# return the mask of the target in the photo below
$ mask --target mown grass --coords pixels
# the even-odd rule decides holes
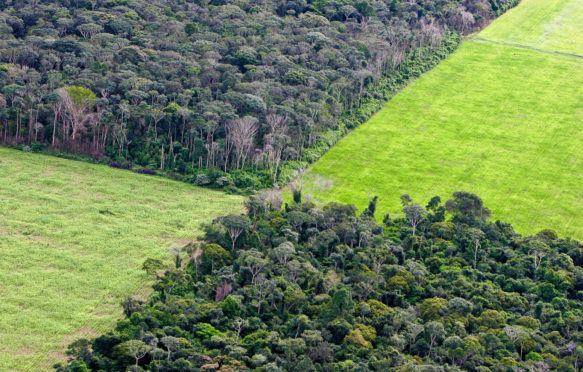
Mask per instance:
[[[566,52],[583,55],[583,1],[577,0],[523,0],[521,4],[493,22],[489,27],[482,31],[480,36],[487,39],[525,45],[553,51]]]
[[[583,97],[580,90],[583,85],[583,59],[478,40],[471,40],[464,43],[459,50],[400,93],[369,121],[348,135],[316,163],[306,177],[310,179],[321,176],[334,182],[334,186],[320,195],[322,201],[336,200],[355,204],[362,210],[372,195],[380,195],[378,218],[387,212],[397,216],[401,209],[399,196],[408,192],[417,202],[425,204],[435,194],[445,199],[458,190],[471,191],[481,196],[492,210],[494,218],[511,222],[520,233],[534,233],[543,228],[553,228],[563,235],[583,238],[583,170]],[[493,27],[521,28],[519,13],[535,3],[540,6],[548,0],[528,0],[508,15],[495,22],[478,37],[494,34]],[[510,24],[511,17],[517,22],[515,26]]]
[[[217,216],[242,209],[242,198],[161,178],[136,174],[99,165],[94,165],[0,148],[0,293],[0,371],[19,371],[48,370],[53,363],[64,358],[63,352],[66,345],[80,337],[92,336],[109,330],[121,315],[120,300],[127,295],[137,293],[145,295],[149,279],[139,267],[147,257],[167,259],[170,244],[194,240],[200,232],[200,224]]]

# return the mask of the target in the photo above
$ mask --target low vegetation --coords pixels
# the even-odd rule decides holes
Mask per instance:
[[[497,218],[514,221],[515,228],[522,233],[535,233],[548,225],[559,232],[577,238],[583,237],[583,228],[579,221],[583,218],[582,197],[579,186],[582,182],[581,165],[583,133],[578,129],[583,118],[580,106],[580,88],[583,83],[583,59],[490,42],[484,38],[507,24],[506,20],[547,1],[530,0],[521,5],[479,34],[478,39],[467,41],[452,55],[400,93],[369,121],[348,135],[317,162],[306,178],[314,184],[319,177],[331,181],[333,186],[325,190],[313,190],[320,200],[353,203],[362,208],[368,202],[367,195],[380,195],[379,209],[383,212],[398,211],[398,195],[408,192],[417,199],[426,199],[436,194],[445,195],[461,188],[474,191],[483,197]],[[550,31],[548,38],[558,38]]]
[[[415,203],[408,194],[401,197],[405,218],[392,219],[385,217],[381,226],[375,221],[376,197],[359,216],[354,206],[331,202],[321,209],[310,203],[301,203],[301,193],[294,193],[295,203],[280,210],[281,202],[272,196],[252,198],[247,204],[248,214],[223,216],[204,228],[207,234],[203,243],[186,245],[178,255],[174,266],[158,276],[149,300],[127,299],[124,303],[125,318],[111,331],[92,340],[77,340],[68,351],[74,359],[58,371],[108,370],[191,371],[401,371],[580,371],[583,316],[583,248],[577,241],[557,238],[556,232],[547,229],[533,236],[520,236],[508,223],[487,221],[490,213],[477,195],[458,191],[443,205],[439,197],[433,197],[425,207]]]
[[[183,244],[194,239],[201,233],[200,224],[212,220],[215,216],[242,209],[242,198],[156,177],[141,175],[106,167],[0,148],[0,278],[2,285],[0,307],[0,369],[7,371],[47,370],[54,363],[65,358],[63,351],[67,344],[80,337],[85,337],[109,331],[121,314],[120,301],[129,294],[145,295],[151,279],[140,269],[145,258],[167,260],[169,248],[176,243]]]
[[[546,1],[536,0],[524,0],[519,8],[510,12],[504,17],[494,21],[491,26],[482,32],[480,36],[487,39],[552,51],[577,54],[583,57],[583,33],[581,33],[581,22],[583,18],[583,3],[575,0],[550,0]]]

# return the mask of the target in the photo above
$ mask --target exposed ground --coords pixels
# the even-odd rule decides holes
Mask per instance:
[[[149,279],[139,267],[147,257],[169,259],[169,247],[174,243],[184,243],[198,237],[200,223],[242,208],[242,198],[157,177],[140,175],[107,167],[0,148],[0,281],[0,371],[23,371],[46,370],[63,357],[65,346],[76,339],[107,332],[121,315],[120,300],[130,294],[145,295],[140,290],[149,284]]]
[[[553,228],[563,235],[583,238],[583,170],[583,97],[581,90],[583,83],[583,34],[574,29],[582,23],[583,3],[577,0],[527,0],[501,17],[474,38],[464,43],[459,50],[400,93],[369,121],[348,135],[315,164],[306,177],[311,180],[319,175],[334,181],[334,187],[320,194],[321,201],[333,200],[354,203],[362,210],[372,195],[379,195],[379,216],[387,212],[397,216],[401,209],[399,195],[409,193],[417,202],[425,204],[434,194],[446,199],[455,191],[464,190],[479,194],[493,211],[494,218],[513,222],[520,233],[534,233],[543,228]]]

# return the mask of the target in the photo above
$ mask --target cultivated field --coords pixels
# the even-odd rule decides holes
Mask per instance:
[[[487,39],[558,52],[572,53],[583,56],[583,1],[577,0],[523,0],[521,4],[503,16],[493,21],[491,25],[480,33],[479,37]]]
[[[307,177],[322,176],[333,181],[335,185],[319,197],[325,201],[333,199],[357,204],[362,211],[371,195],[380,195],[379,216],[387,212],[398,214],[401,208],[399,196],[408,192],[418,202],[424,204],[435,194],[447,199],[454,191],[465,190],[479,194],[493,211],[494,218],[512,222],[520,233],[534,233],[545,227],[554,228],[561,234],[583,238],[583,130],[583,58],[532,49],[559,46],[561,52],[581,53],[581,33],[571,32],[581,14],[581,1],[528,0],[494,23],[472,40],[465,42],[459,50],[398,95],[379,113],[345,138],[316,163]],[[521,19],[539,19],[537,24],[530,23],[523,34],[514,31],[525,27]],[[531,43],[533,48],[510,46],[507,42]],[[553,24],[557,25],[552,32],[538,33],[539,26],[546,30]],[[549,2],[558,10],[545,14]],[[575,43],[559,42],[573,36]]]
[[[168,250],[172,243],[193,240],[200,232],[200,223],[241,208],[242,198],[208,190],[157,177],[139,175],[103,166],[71,161],[0,148],[0,283],[0,371],[28,371],[49,369],[54,362],[64,359],[63,350],[67,344],[81,337],[96,335],[108,331],[121,315],[120,300],[130,294],[137,293],[148,284],[148,277],[139,268],[146,258],[169,258]]]

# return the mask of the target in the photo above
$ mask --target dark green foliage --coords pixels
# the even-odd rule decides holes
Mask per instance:
[[[185,265],[168,271],[157,280],[146,304],[129,298],[123,304],[125,317],[112,331],[91,341],[77,341],[70,346],[68,354],[75,358],[61,371],[103,370],[122,371],[136,365],[146,370],[191,370],[224,369],[291,370],[474,371],[547,370],[576,371],[583,341],[583,271],[580,266],[582,246],[576,241],[559,238],[547,229],[536,236],[521,237],[507,223],[487,221],[485,209],[478,196],[457,192],[446,204],[454,214],[451,220],[435,219],[442,200],[435,196],[427,205],[428,211],[404,197],[410,218],[386,219],[384,228],[377,225],[368,212],[358,216],[353,206],[330,203],[321,210],[310,204],[295,203],[280,212],[264,198],[256,197],[249,201],[248,216],[226,216],[207,227],[204,244],[184,247]],[[232,240],[227,227],[243,229],[232,253],[221,247]],[[146,349],[144,357],[136,353]],[[410,225],[416,224],[415,236]]]
[[[453,213],[458,220],[468,223],[472,223],[477,219],[482,220],[482,221],[491,216],[491,212],[488,208],[484,207],[481,198],[474,194],[462,191],[454,193],[454,197],[446,202],[445,207],[448,212]]]
[[[142,269],[146,271],[149,275],[156,275],[156,273],[164,267],[164,265],[162,261],[158,259],[147,258],[144,262],[142,266]]]
[[[462,33],[472,32],[503,11],[516,4],[518,0],[492,0],[488,1],[429,0],[421,2],[387,1],[216,1],[140,0],[76,1],[16,0],[0,5],[0,112],[0,141],[32,151],[48,151],[93,159],[142,173],[157,173],[202,186],[228,189],[232,192],[250,191],[288,182],[300,170],[316,160],[350,130],[364,122],[401,88],[437,64],[458,46]],[[90,104],[83,108],[78,93],[83,91],[92,95]],[[78,107],[67,107],[69,95]]]
[[[377,202],[378,200],[378,196],[374,196],[370,201],[368,206],[363,213],[363,216],[367,216],[373,218],[375,217],[376,207]]]

